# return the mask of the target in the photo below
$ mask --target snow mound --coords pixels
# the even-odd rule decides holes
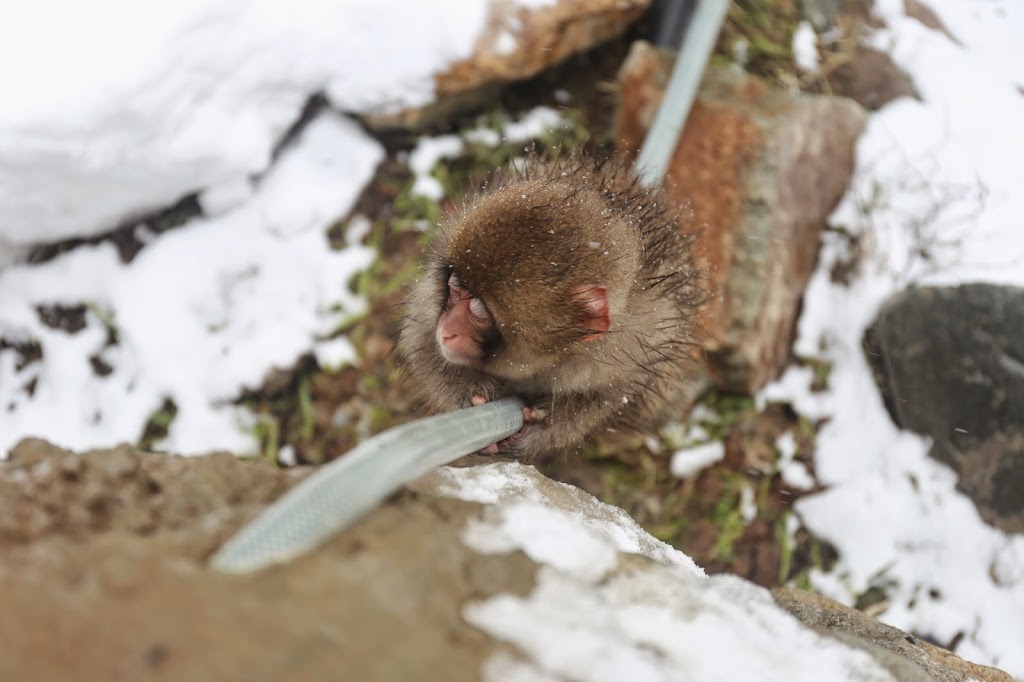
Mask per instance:
[[[441,0],[425,3],[396,0],[177,0],[139,3],[128,0],[99,0],[87,4],[48,0],[9,4],[0,10],[0,64],[28,66],[0,70],[0,216],[0,247],[53,241],[101,233],[207,186],[234,183],[265,171],[280,137],[296,121],[309,97],[322,92],[336,109],[352,112],[386,111],[426,104],[433,99],[433,76],[451,63],[469,56],[485,22],[488,0]]]
[[[37,341],[43,359],[19,368],[16,353],[0,354],[0,452],[9,448],[23,436],[44,434],[54,443],[73,448],[104,446],[123,441],[136,442],[149,416],[169,399],[179,408],[164,447],[187,455],[219,448],[251,453],[256,444],[244,428],[245,414],[232,404],[244,388],[257,388],[268,368],[289,366],[344,320],[363,311],[366,303],[347,289],[349,280],[372,261],[373,250],[352,243],[342,251],[330,250],[324,230],[347,211],[383,156],[382,148],[348,120],[330,112],[311,122],[265,177],[255,183],[252,197],[217,218],[200,218],[160,236],[124,265],[111,243],[76,248],[43,265],[14,265],[0,272],[0,336]],[[37,305],[87,305],[86,327],[74,335],[42,323]],[[96,357],[109,367],[109,373],[98,373],[89,359]],[[340,361],[345,358],[332,342],[325,350]],[[118,343],[108,343],[112,331]]]

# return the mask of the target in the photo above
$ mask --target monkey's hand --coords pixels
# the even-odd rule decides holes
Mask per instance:
[[[524,437],[532,428],[536,424],[543,421],[547,415],[546,411],[526,405],[522,410],[524,422],[523,426],[520,430],[508,437],[481,450],[482,455],[495,455],[506,452],[515,451]],[[472,406],[484,405],[489,400],[482,394],[475,394],[471,399]]]
[[[448,367],[445,371],[423,376],[420,389],[424,400],[436,413],[447,412],[479,405],[504,397],[507,393],[499,382],[473,371],[459,367]]]

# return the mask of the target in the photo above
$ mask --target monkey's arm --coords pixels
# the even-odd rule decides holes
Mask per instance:
[[[422,402],[436,412],[446,412],[473,406],[473,396],[482,395],[489,401],[504,397],[509,394],[497,380],[473,369],[453,366],[446,363],[438,355],[434,362],[418,362],[410,363],[410,376],[415,391]]]

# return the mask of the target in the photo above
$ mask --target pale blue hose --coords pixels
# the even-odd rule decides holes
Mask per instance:
[[[286,561],[314,548],[376,506],[402,485],[432,470],[517,432],[523,426],[522,403],[518,398],[505,398],[487,404],[414,421],[380,434],[360,444],[341,458],[321,467],[270,506],[220,548],[209,563],[216,570],[239,573],[258,570],[274,563]]]
[[[645,186],[654,187],[661,183],[678,142],[679,136],[684,126],[730,3],[729,0],[698,0],[681,46],[667,89],[638,156],[635,166],[641,181]]]

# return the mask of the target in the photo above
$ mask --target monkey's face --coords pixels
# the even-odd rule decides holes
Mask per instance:
[[[553,179],[523,181],[493,188],[470,204],[447,224],[428,257],[438,294],[438,319],[435,335],[440,353],[449,363],[473,367],[500,379],[526,380],[547,374],[570,358],[594,347],[589,342],[598,338],[611,327],[609,300],[622,301],[632,278],[626,277],[636,259],[635,231],[611,214],[598,192],[560,177]]]
[[[435,333],[436,342],[442,356],[448,363],[476,368],[498,378],[525,380],[550,371],[578,352],[581,345],[600,337],[611,326],[606,287],[598,285],[565,288],[554,296],[554,302],[547,305],[522,305],[522,300],[514,300],[512,305],[487,289],[482,295],[473,290],[453,268],[447,267],[439,275],[442,303]]]
[[[466,366],[481,366],[502,342],[494,318],[485,302],[466,287],[454,272],[447,272],[448,276],[443,285],[443,303],[435,334],[441,354],[449,363]]]

